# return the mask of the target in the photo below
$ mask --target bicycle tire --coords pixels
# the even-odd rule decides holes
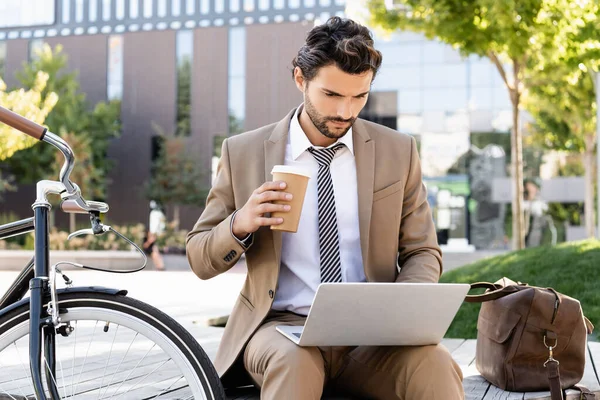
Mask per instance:
[[[84,399],[100,398],[114,388],[118,382],[112,384],[115,377],[128,374],[110,398],[141,399],[185,398],[219,400],[226,399],[220,380],[210,360],[203,349],[187,330],[166,314],[150,305],[123,295],[94,292],[61,293],[58,298],[60,313],[63,326],[74,326],[74,332],[65,337],[57,332],[57,366],[56,377],[52,377],[64,394],[63,398]],[[29,339],[29,303],[25,303],[0,318],[0,398],[15,399],[33,399],[33,388],[28,380],[29,363],[23,363],[23,359],[28,360],[28,354],[21,348]],[[85,375],[86,381],[81,382],[83,373],[99,323],[104,325],[99,336],[102,340],[95,343],[92,354],[98,353],[98,348],[105,348],[109,336],[101,335],[114,332],[110,352],[103,370],[97,354],[93,356],[93,369]],[[82,366],[78,364],[83,356],[83,352],[77,352],[77,334],[74,340],[72,360],[68,360],[73,333],[78,332],[88,340],[90,323],[96,320],[86,351]],[[139,383],[147,378],[149,374],[142,377],[136,375],[151,368],[159,373],[159,381],[153,383],[159,395],[150,394],[148,385],[136,387]],[[122,338],[133,336],[125,355],[112,358],[117,334]],[[125,361],[132,348],[138,358],[152,342],[152,346],[136,365],[136,359]],[[89,389],[89,386],[102,378],[99,388]],[[161,386],[172,382],[178,374],[183,375],[168,388]],[[6,363],[18,360],[21,365],[15,362],[7,369]],[[187,385],[177,384],[183,376]],[[118,394],[122,386],[129,391]],[[117,348],[123,347],[123,342],[119,340]],[[112,377],[104,388],[104,380]],[[180,397],[191,391],[192,396]],[[175,374],[174,378],[169,375],[171,369]],[[102,370],[102,374],[95,378],[88,377],[97,375]],[[114,368],[115,362],[120,359],[118,366]],[[157,354],[160,349],[166,355]],[[120,371],[121,366],[130,368]],[[151,358],[145,358],[152,352]],[[169,364],[175,364],[176,370]],[[67,387],[69,380],[71,387]]]

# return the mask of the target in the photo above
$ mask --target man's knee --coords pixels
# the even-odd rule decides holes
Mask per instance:
[[[423,346],[419,347],[416,356],[416,367],[415,372],[422,372],[426,374],[438,373],[445,374],[457,374],[462,381],[462,371],[449,352],[443,345],[430,345],[428,346]]]
[[[324,360],[318,348],[314,347],[301,347],[290,343],[292,346],[283,346],[273,353],[269,362],[268,369],[275,369],[288,371],[289,373],[296,374],[296,373],[310,375],[316,374],[321,375],[324,373]]]
[[[301,347],[294,344],[283,337],[284,340],[277,343],[266,348],[253,347],[251,342],[244,355],[244,363],[247,370],[253,377],[260,376],[264,378],[268,375],[272,376],[276,375],[281,377],[285,376],[295,380],[304,377],[320,379],[319,377],[324,377],[324,360],[318,348],[312,347]],[[257,379],[259,385],[262,386],[260,379]]]

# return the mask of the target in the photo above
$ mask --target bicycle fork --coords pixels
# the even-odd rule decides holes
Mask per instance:
[[[50,299],[50,291],[48,280],[49,249],[48,244],[48,213],[49,207],[44,204],[34,204],[35,238],[35,276],[29,283],[30,293],[29,364],[36,400],[47,400],[42,375],[42,369],[45,368],[46,382],[52,400],[59,400],[60,396],[56,384],[55,327],[51,318],[43,307],[44,303]],[[42,358],[46,361],[42,367]],[[44,352],[44,357],[42,357],[42,348]]]

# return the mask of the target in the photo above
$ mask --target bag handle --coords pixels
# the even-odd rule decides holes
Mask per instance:
[[[498,299],[519,291],[520,289],[514,286],[504,286],[487,282],[478,282],[471,284],[471,289],[479,289],[483,288],[491,291],[478,295],[468,295],[464,298],[466,302],[477,303],[481,303]]]

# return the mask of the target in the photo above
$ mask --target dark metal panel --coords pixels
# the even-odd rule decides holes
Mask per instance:
[[[5,75],[4,80],[9,89],[21,86],[15,76],[17,71],[22,69],[22,63],[28,61],[29,40],[23,39],[17,39],[15,40],[8,40],[6,43],[6,52]]]
[[[283,24],[247,25],[246,44],[247,48],[246,79],[246,108],[245,129],[251,130],[280,120],[293,108],[299,105],[302,101],[302,96],[293,82],[291,61],[305,41],[306,33],[312,28],[312,24],[304,23],[287,23]]]
[[[61,44],[68,57],[68,68],[72,71],[77,71],[82,91],[86,94],[86,98],[92,107],[97,103],[101,101],[106,101],[107,97],[107,69],[108,47],[107,43],[108,37],[105,35],[92,35],[88,36],[74,36],[49,38],[44,40],[54,48],[57,44]]]
[[[143,194],[143,184],[150,177],[151,161],[151,137],[157,134],[153,126],[157,126],[168,134],[173,133],[175,128],[176,87],[175,30],[161,32],[124,33],[124,48],[122,118],[123,129],[122,136],[113,142],[109,155],[117,163],[111,174],[112,183],[109,189],[109,202],[111,206],[111,219],[120,223],[141,221],[147,224],[148,216],[148,203]]]

